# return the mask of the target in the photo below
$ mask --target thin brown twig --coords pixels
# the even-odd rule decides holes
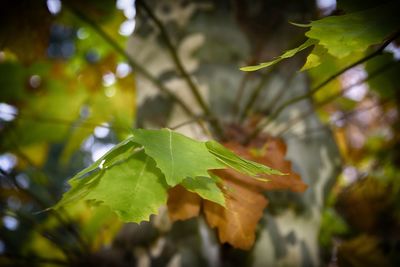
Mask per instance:
[[[264,73],[259,83],[258,84],[251,93],[250,97],[249,97],[247,102],[244,107],[243,110],[239,116],[239,123],[243,122],[245,118],[249,115],[259,95],[264,87],[273,77],[273,73],[275,69],[274,70],[270,70],[269,72]]]
[[[395,65],[396,64],[393,62],[386,64],[368,75],[367,77],[343,89],[338,93],[332,95],[328,97],[322,101],[317,103],[311,108],[306,112],[293,119],[287,123],[287,126],[275,135],[280,136],[286,132],[298,123],[303,120],[307,117],[313,114],[314,114],[315,110],[322,108],[322,107],[340,97],[345,93],[352,89],[354,87],[362,84],[394,66],[396,66]]]
[[[287,137],[290,138],[294,137],[299,139],[304,138],[304,137],[316,132],[325,131],[331,129],[332,125],[340,121],[347,119],[353,115],[362,113],[378,107],[382,107],[389,103],[389,101],[383,101],[380,103],[363,108],[356,109],[343,114],[339,117],[334,120],[333,120],[328,123],[316,128],[310,129],[305,133],[300,136],[296,136],[294,135],[291,137]]]
[[[234,117],[238,116],[240,109],[240,102],[241,100],[248,81],[250,77],[251,73],[250,72],[246,72],[242,77],[242,78],[239,84],[234,102],[232,106],[232,113]]]

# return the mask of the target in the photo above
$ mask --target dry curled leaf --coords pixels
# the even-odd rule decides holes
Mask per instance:
[[[275,175],[264,175],[259,178],[267,178],[269,182],[261,181],[235,171],[230,169],[226,170],[216,170],[213,173],[221,178],[222,182],[220,186],[224,191],[226,204],[226,208],[214,203],[208,201],[204,201],[198,196],[192,193],[188,192],[182,187],[176,187],[171,190],[169,194],[168,206],[170,218],[174,221],[178,220],[182,220],[194,217],[199,214],[201,202],[203,205],[203,210],[206,220],[210,227],[217,229],[220,242],[229,244],[236,248],[247,250],[251,248],[254,243],[256,227],[263,214],[263,211],[268,202],[262,191],[286,189],[296,192],[302,192],[306,190],[307,186],[303,182],[298,174],[292,171],[291,162],[285,159],[286,151],[286,144],[280,139],[268,137],[260,146],[258,141],[245,147],[236,142],[224,143],[225,146],[242,157],[263,164],[287,174],[283,176]]]

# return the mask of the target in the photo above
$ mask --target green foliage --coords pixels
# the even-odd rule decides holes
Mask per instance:
[[[279,57],[272,61],[262,63],[256,66],[247,66],[240,69],[244,71],[253,71],[268,67],[279,62],[283,59],[291,57],[297,53],[314,44],[315,46],[302,69],[303,71],[317,66],[321,63],[323,58],[328,54],[339,59],[346,57],[354,53],[358,53],[366,51],[372,45],[379,44],[392,33],[399,29],[400,21],[398,14],[398,9],[399,5],[395,0],[389,3],[369,9],[340,16],[331,16],[310,23],[305,25],[294,24],[301,27],[310,27],[310,29],[305,35],[310,38],[304,43],[298,47],[288,51]]]
[[[379,74],[369,79],[368,83],[371,89],[379,94],[380,97],[384,99],[391,99],[395,97],[398,91],[398,76],[400,72],[400,62],[393,59],[393,55],[389,53],[386,53],[369,61],[366,65],[366,70],[371,74],[379,72]]]
[[[398,15],[397,3],[392,3],[367,10],[348,14],[340,16],[331,16],[311,23],[305,26],[310,27],[310,31],[306,32],[306,36],[310,38],[319,40],[319,44],[326,48],[330,54],[338,58],[343,58],[355,52],[362,52],[372,45],[377,44],[381,42],[398,28],[400,24],[400,18]]]
[[[54,208],[59,208],[76,201],[85,200],[109,206],[124,221],[139,222],[148,219],[151,214],[156,214],[158,207],[166,203],[167,189],[180,183],[189,191],[196,193],[203,198],[224,206],[225,202],[224,195],[218,186],[219,180],[208,172],[215,169],[231,168],[248,175],[256,176],[260,174],[283,174],[278,171],[258,163],[243,159],[214,141],[200,142],[168,129],[154,130],[134,129],[133,136],[120,143],[94,163],[74,176],[69,182],[71,188]]]
[[[328,247],[333,244],[331,244],[332,240],[335,235],[343,235],[349,232],[349,228],[347,224],[345,222],[337,213],[334,209],[330,208],[326,208],[323,213],[322,216],[321,227],[321,231],[319,234],[319,241],[321,245],[325,247]]]

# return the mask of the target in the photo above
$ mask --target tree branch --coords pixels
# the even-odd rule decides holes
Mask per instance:
[[[395,66],[395,62],[391,62],[391,63],[386,64],[368,75],[367,77],[345,88],[340,92],[332,95],[320,102],[315,104],[313,108],[310,108],[310,110],[293,119],[289,122],[288,121],[287,126],[276,135],[278,136],[282,135],[298,123],[315,112],[315,110],[322,108],[322,107],[340,97],[345,93],[349,91],[354,87],[360,85],[373,78],[377,76],[383,72]]]
[[[177,68],[188,85],[191,92],[199,105],[202,109],[206,117],[214,118],[210,122],[216,133],[220,138],[223,138],[223,130],[219,124],[218,120],[208,106],[201,95],[199,89],[183,65],[169,36],[166,29],[163,24],[144,1],[138,0],[137,5],[143,8],[143,9],[151,19],[156,25],[159,30],[162,37],[165,41],[168,50]]]
[[[332,125],[336,122],[347,119],[352,116],[356,114],[360,114],[361,113],[366,112],[375,108],[382,107],[383,107],[390,102],[388,101],[383,101],[380,103],[378,103],[374,105],[363,108],[355,109],[341,115],[341,116],[330,122],[322,125],[322,126],[311,129],[305,133],[300,136],[296,136],[294,135],[291,137],[287,137],[290,138],[295,138],[299,139],[307,137],[310,137],[311,134],[329,130]]]

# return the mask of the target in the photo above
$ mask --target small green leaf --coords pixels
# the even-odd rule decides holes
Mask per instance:
[[[181,134],[172,131],[168,129],[156,130],[135,129],[133,138],[134,142],[138,143],[144,146],[145,152],[156,161],[158,167],[164,174],[168,185],[173,186],[183,182],[186,178],[203,177],[209,177],[208,170],[213,169],[221,169],[225,167],[211,154],[209,152],[204,142],[200,142],[189,138]]]
[[[285,175],[279,171],[258,163],[244,159],[238,156],[234,153],[220,144],[214,141],[207,141],[206,145],[209,151],[223,164],[228,167],[236,170],[245,174],[252,176],[257,176],[261,174],[276,175]]]
[[[286,51],[285,53],[273,60],[268,62],[261,63],[258,65],[242,67],[240,70],[245,71],[255,71],[264,68],[268,67],[277,63],[284,59],[289,58],[293,56],[299,52],[309,47],[318,43],[318,41],[313,39],[307,39],[303,44],[296,48]]]
[[[151,214],[156,214],[160,206],[166,203],[168,185],[167,187],[164,177],[156,165],[153,159],[146,155],[142,149],[131,153],[130,158],[116,162],[112,165],[106,168],[82,178],[75,177],[70,182],[72,187],[68,192],[64,194],[62,200],[54,207],[57,208],[76,200],[86,200],[91,201],[109,206],[123,221],[130,222],[140,222],[144,220],[148,220]]]
[[[324,58],[327,53],[327,49],[322,46],[317,44],[313,49],[311,53],[308,56],[306,62],[303,66],[300,71],[303,71],[319,66],[322,62]]]
[[[197,177],[195,178],[188,178],[183,181],[182,184],[187,190],[196,193],[201,197],[205,199],[209,200],[218,204],[225,207],[225,199],[223,194],[219,187],[217,185],[214,179],[207,177]]]

